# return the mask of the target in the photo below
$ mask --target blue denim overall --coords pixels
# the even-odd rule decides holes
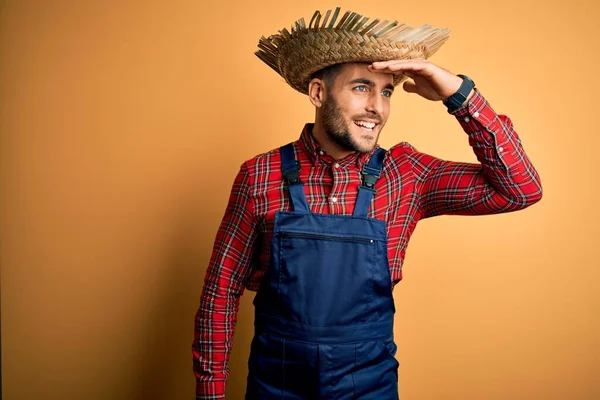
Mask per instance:
[[[299,164],[295,161],[293,146],[289,144],[280,149],[284,177],[288,184],[293,208],[292,212],[277,212],[275,216],[271,263],[255,298],[255,334],[251,346],[246,400],[295,399],[355,399],[398,400],[398,363],[395,358],[396,346],[393,339],[393,319],[395,311],[387,253],[386,225],[384,221],[368,218],[368,212],[374,192],[374,184],[380,176],[385,150],[379,148],[363,168],[363,183],[360,187],[353,215],[314,214],[310,211],[299,174]]]

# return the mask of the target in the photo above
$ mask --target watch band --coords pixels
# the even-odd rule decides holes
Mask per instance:
[[[475,87],[475,82],[466,75],[458,74],[457,76],[462,77],[463,81],[457,92],[452,95],[442,102],[448,109],[448,111],[453,111],[461,107],[467,98],[472,89]]]

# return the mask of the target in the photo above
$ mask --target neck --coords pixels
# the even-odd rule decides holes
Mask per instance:
[[[355,152],[343,148],[339,145],[328,136],[321,121],[317,119],[313,127],[312,132],[313,137],[319,144],[330,156],[336,160],[342,159]]]

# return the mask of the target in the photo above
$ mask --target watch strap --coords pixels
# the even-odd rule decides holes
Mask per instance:
[[[442,102],[448,109],[448,111],[453,111],[461,107],[467,98],[471,91],[475,86],[474,81],[467,76],[462,74],[456,75],[460,77],[464,80],[457,91]]]

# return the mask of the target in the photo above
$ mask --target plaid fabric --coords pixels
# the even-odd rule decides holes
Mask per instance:
[[[402,279],[402,266],[410,236],[419,220],[443,214],[468,215],[494,214],[522,209],[538,201],[543,193],[539,176],[524,151],[510,119],[503,115],[497,115],[477,90],[467,105],[452,112],[469,138],[469,142],[481,164],[445,161],[420,152],[404,141],[389,150],[384,161],[383,175],[376,185],[376,193],[370,211],[370,217],[386,221],[389,240],[388,253],[391,274],[394,285]],[[290,199],[283,183],[279,153],[276,149],[245,162],[235,179],[226,211],[217,234],[195,322],[195,336],[193,344],[194,371],[197,379],[197,399],[224,399],[225,386],[239,300],[245,288],[256,291],[269,263],[274,217],[277,210],[290,211]],[[299,140],[295,142],[296,157],[301,163],[301,175],[309,205],[314,213],[351,214],[361,181],[360,170],[371,154],[354,154],[337,161],[323,151],[311,136],[312,124],[306,124]]]

